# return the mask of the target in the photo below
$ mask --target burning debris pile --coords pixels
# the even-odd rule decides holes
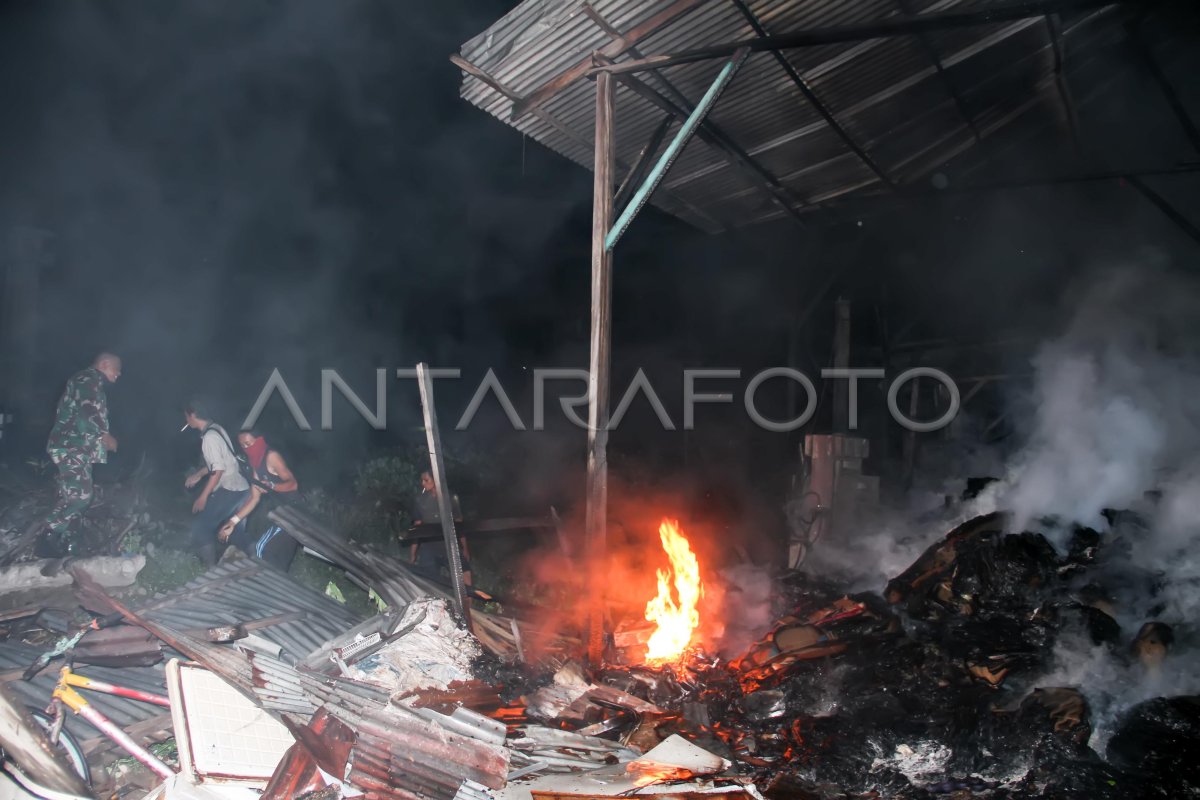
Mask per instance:
[[[658,572],[658,593],[645,603],[646,626],[619,625],[605,666],[584,667],[578,638],[563,637],[534,654],[522,647],[522,639],[547,639],[526,622],[473,611],[469,622],[458,615],[448,594],[388,556],[339,540],[311,518],[288,520],[306,545],[336,561],[388,600],[388,610],[366,621],[251,558],[229,558],[190,585],[135,607],[74,569],[79,602],[102,618],[62,651],[78,663],[106,663],[105,681],[130,686],[168,706],[132,718],[115,699],[96,706],[140,746],[174,737],[178,766],[153,758],[157,797],[201,797],[216,784],[233,782],[266,798],[539,798],[715,794],[788,800],[858,798],[1179,797],[1199,789],[1200,698],[1157,692],[1176,661],[1176,631],[1152,617],[1136,630],[1118,625],[1114,600],[1133,583],[1153,586],[1156,576],[1134,572],[1124,552],[1137,544],[1138,527],[1114,515],[1110,531],[1073,528],[1065,556],[1040,534],[1007,532],[1005,517],[996,513],[961,524],[888,583],[882,595],[851,592],[802,572],[783,576],[773,599],[778,612],[769,633],[731,659],[710,654],[702,636],[706,574],[683,529],[666,519],[658,533],[669,567]],[[1116,697],[1083,680],[1066,681],[1063,661],[1079,653],[1144,690]],[[64,696],[46,673],[27,683],[9,675],[25,702]],[[72,714],[66,731],[89,743],[88,758],[115,750]],[[39,748],[5,749],[33,775],[51,774],[26,760]],[[14,666],[31,654],[28,648],[9,654]],[[41,732],[30,722],[21,734],[37,741]]]

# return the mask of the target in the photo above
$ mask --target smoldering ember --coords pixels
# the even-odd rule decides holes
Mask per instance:
[[[925,0],[507,0],[224,3],[11,3],[0,6],[0,160],[0,798],[192,800],[580,800],[621,796],[774,800],[1173,799],[1200,795],[1200,191],[1200,4],[1183,0]]]

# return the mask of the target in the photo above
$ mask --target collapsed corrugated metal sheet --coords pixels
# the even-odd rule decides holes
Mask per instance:
[[[424,597],[450,598],[449,590],[415,572],[408,563],[376,552],[362,544],[345,539],[299,509],[292,507],[284,507],[272,511],[268,517],[282,526],[301,544],[340,566],[357,580],[370,587],[392,607],[402,608],[413,600]],[[317,649],[314,645],[309,651]]]
[[[219,564],[195,580],[176,590],[154,597],[138,609],[138,615],[176,631],[201,630],[219,626],[253,622],[272,623],[273,617],[285,620],[255,628],[253,634],[281,647],[280,659],[296,662],[361,621],[359,617],[334,600],[299,584],[284,574],[258,561],[247,558],[234,558]]]
[[[830,200],[890,191],[884,180],[906,186],[963,153],[985,160],[983,142],[1020,124],[1056,128],[1068,139],[1055,80],[1054,42],[1046,16],[929,33],[790,49],[780,53],[871,163],[859,155],[806,98],[774,53],[753,53],[711,112],[710,119],[784,187],[793,210],[803,214]],[[616,62],[753,38],[757,32],[735,2],[672,3],[668,0],[527,0],[461,48],[461,57],[498,84],[465,73],[461,97],[584,167],[593,167],[594,82],[579,78],[545,102],[538,111],[513,118],[513,105],[620,35],[671,7],[687,9],[616,57]],[[715,147],[696,137],[685,149],[652,199],[661,208],[708,232],[747,225],[790,213]],[[768,35],[876,22],[898,16],[905,6],[917,14],[988,9],[1003,0],[862,0],[853,4],[828,0],[746,0],[745,5]],[[615,107],[617,175],[624,174],[664,115],[661,109],[618,83]],[[1113,5],[1098,9],[1062,14],[1060,39],[1075,65],[1087,61],[1089,47],[1120,25]],[[694,104],[705,92],[723,62],[708,60],[638,74],[657,92]],[[1082,96],[1096,87],[1075,87]]]

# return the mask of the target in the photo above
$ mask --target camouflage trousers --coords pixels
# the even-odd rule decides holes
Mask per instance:
[[[93,500],[93,464],[87,455],[68,453],[55,462],[58,470],[57,483],[59,496],[56,504],[46,519],[46,523],[54,533],[63,533],[74,520],[87,510]]]

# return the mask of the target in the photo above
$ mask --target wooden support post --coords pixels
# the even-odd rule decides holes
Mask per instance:
[[[851,326],[850,303],[845,297],[839,297],[836,303],[836,309],[834,343],[834,367],[842,371],[850,367],[850,344]],[[849,429],[849,405],[848,382],[838,381],[834,387],[833,428],[834,433],[847,433]]]
[[[587,568],[589,577],[588,660],[594,666],[599,666],[603,659],[605,647],[606,570],[607,440],[608,433],[612,255],[605,243],[613,216],[614,88],[611,75],[597,74],[594,155],[594,200],[591,256],[592,294],[590,356],[586,523],[585,527]]]
[[[903,487],[906,491],[911,488],[915,471],[918,442],[916,431],[906,430],[903,450],[904,462]],[[919,378],[914,378],[911,382],[911,392],[909,400],[908,419],[916,419],[919,409]]]
[[[417,373],[430,458],[431,472],[438,495],[439,512],[456,604],[464,620],[468,631],[473,631],[470,607],[463,580],[463,572],[454,517],[453,499],[447,481],[433,396],[433,379],[428,364],[420,362],[417,366]]]

